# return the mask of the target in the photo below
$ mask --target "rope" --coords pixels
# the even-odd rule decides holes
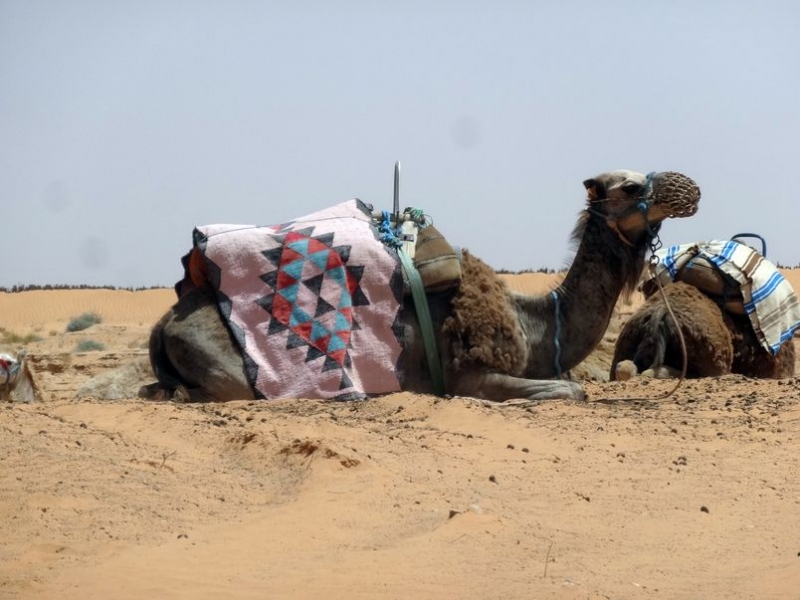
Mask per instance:
[[[680,377],[673,388],[665,394],[652,398],[639,397],[621,398],[607,398],[596,400],[595,402],[612,404],[613,403],[631,401],[650,401],[663,400],[673,395],[677,390],[685,379],[688,363],[688,359],[684,336],[682,330],[669,302],[660,279],[657,275],[656,271],[656,267],[659,261],[658,257],[654,253],[651,257],[649,266],[651,275],[655,280],[658,288],[661,294],[669,314],[676,326],[681,347],[682,357],[682,368]]]
[[[423,209],[415,207],[407,207],[404,212],[415,222],[420,225],[426,225],[426,216]]]
[[[555,289],[550,293],[554,300],[555,324],[554,342],[555,352],[554,360],[558,380],[562,378],[562,373],[560,357],[561,355],[561,348],[560,341],[561,331],[560,298]]]
[[[402,241],[398,238],[396,230],[391,226],[391,217],[389,211],[385,210],[382,213],[382,218],[378,226],[378,230],[381,234],[381,241],[388,246],[395,249],[399,249],[402,245]]]

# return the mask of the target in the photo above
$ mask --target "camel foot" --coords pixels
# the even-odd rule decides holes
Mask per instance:
[[[165,387],[159,382],[145,385],[140,388],[138,392],[138,397],[140,398],[157,401],[167,401],[173,399],[174,391]]]
[[[623,360],[616,364],[615,369],[615,379],[619,381],[625,381],[630,379],[638,374],[638,370],[634,362],[630,360]]]
[[[648,377],[656,379],[668,379],[679,378],[681,374],[679,370],[669,366],[664,365],[643,371],[641,375],[644,377]]]

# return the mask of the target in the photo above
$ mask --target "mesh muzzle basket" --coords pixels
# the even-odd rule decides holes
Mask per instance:
[[[653,184],[650,199],[653,204],[671,213],[671,216],[680,218],[694,215],[697,211],[701,194],[699,186],[690,178],[678,172],[667,171],[660,173],[653,177]]]

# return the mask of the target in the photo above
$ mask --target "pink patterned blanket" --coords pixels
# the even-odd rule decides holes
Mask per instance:
[[[202,254],[201,268],[217,293],[219,306],[243,352],[251,384],[257,396],[270,399],[289,398],[350,399],[400,390],[398,363],[402,349],[397,330],[403,290],[397,255],[379,241],[369,208],[356,198],[319,212],[276,226],[230,225],[209,225],[195,228],[195,255]]]

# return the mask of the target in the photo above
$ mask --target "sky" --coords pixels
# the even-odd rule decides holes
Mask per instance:
[[[703,194],[695,217],[665,221],[660,234],[664,245],[758,233],[768,240],[767,258],[784,266],[800,265],[800,199],[795,191],[800,165],[800,5],[795,0],[585,1],[562,0],[244,1],[170,1],[0,0],[0,285],[107,285],[121,287],[171,286],[183,275],[179,258],[191,248],[193,227],[212,223],[278,224],[357,196],[379,210],[392,208],[394,162],[401,161],[400,205],[423,208],[446,238],[501,270],[561,269],[571,260],[570,234],[587,197],[581,181],[609,170],[679,171],[695,179]]]

